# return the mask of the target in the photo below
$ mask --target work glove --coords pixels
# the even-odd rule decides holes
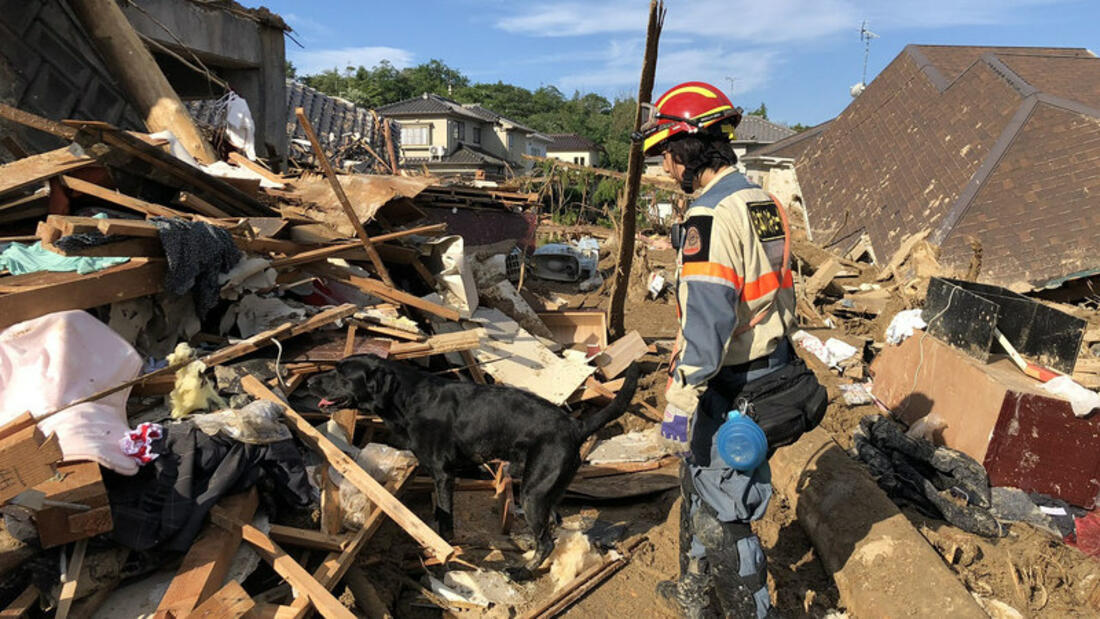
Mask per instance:
[[[665,409],[660,429],[661,436],[669,446],[673,448],[676,453],[682,456],[687,454],[689,450],[689,438],[688,434],[689,424],[689,414],[669,402]]]

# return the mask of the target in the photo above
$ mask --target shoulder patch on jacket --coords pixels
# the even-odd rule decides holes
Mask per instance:
[[[684,262],[709,261],[710,238],[713,220],[712,216],[692,216],[687,219],[683,226],[683,245],[681,250]]]
[[[754,231],[762,242],[784,238],[784,230],[781,216],[777,206],[773,201],[760,201],[746,204]]]

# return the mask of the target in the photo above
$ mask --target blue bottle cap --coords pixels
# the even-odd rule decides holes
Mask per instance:
[[[767,439],[762,429],[750,418],[744,415],[740,411],[734,410],[729,413],[727,419],[718,430],[715,439],[719,454],[725,463],[732,469],[743,472],[751,472],[763,463],[767,454]]]

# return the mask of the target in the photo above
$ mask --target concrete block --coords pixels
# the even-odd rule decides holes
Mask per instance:
[[[1075,417],[1068,401],[1046,394],[1038,382],[1022,374],[1007,357],[995,356],[986,365],[934,338],[919,333],[898,346],[889,346],[872,362],[873,392],[899,419],[910,424],[930,414],[944,424],[933,436],[934,442],[959,450],[984,463],[993,485],[1018,487],[1026,491],[1041,492],[1087,508],[1095,506],[1100,483],[1100,415],[1084,418]]]

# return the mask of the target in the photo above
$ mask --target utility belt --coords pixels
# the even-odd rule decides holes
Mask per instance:
[[[775,352],[768,356],[742,364],[724,367],[709,383],[708,387],[714,389],[735,408],[750,416],[764,431],[768,441],[769,452],[795,442],[801,435],[819,425],[826,412],[828,401],[827,392],[804,362],[791,351],[789,343],[785,338]],[[778,369],[747,381],[746,373],[778,366]],[[706,414],[719,414],[724,415],[724,411],[702,411]],[[715,419],[719,424],[725,419]]]

